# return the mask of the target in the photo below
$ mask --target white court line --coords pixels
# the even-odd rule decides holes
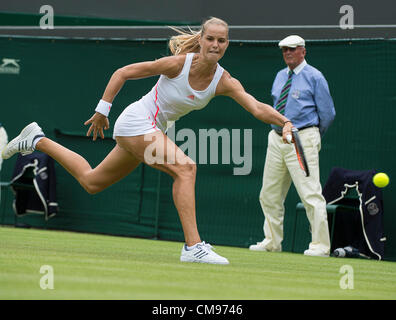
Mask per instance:
[[[230,25],[228,29],[341,29],[341,25],[266,25],[233,25],[235,26]],[[132,29],[141,30],[148,29],[167,30],[170,28],[167,26],[54,26],[54,29],[42,29],[45,30],[87,30],[91,29],[94,30],[111,30]],[[366,29],[391,28],[396,28],[396,24],[379,24],[377,25],[353,25],[353,28]],[[0,30],[39,30],[42,28],[39,26],[0,26]],[[192,29],[196,28],[200,28],[200,26],[176,26],[182,28],[186,28],[190,27]]]

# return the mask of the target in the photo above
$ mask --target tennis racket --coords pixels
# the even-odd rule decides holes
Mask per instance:
[[[300,166],[303,171],[304,174],[307,178],[310,174],[308,164],[305,156],[303,147],[300,138],[299,139],[298,129],[293,127],[292,129],[292,133],[296,152],[298,161]]]

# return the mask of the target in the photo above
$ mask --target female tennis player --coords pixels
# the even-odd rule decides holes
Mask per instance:
[[[131,64],[116,70],[109,81],[103,95],[96,108],[94,115],[84,123],[89,126],[87,136],[92,135],[95,141],[98,135],[104,138],[103,130],[109,129],[108,115],[114,99],[127,80],[144,78],[159,75],[159,79],[155,86],[144,97],[125,108],[115,123],[113,137],[116,141],[115,147],[94,170],[83,157],[46,137],[40,127],[34,122],[25,127],[19,135],[9,143],[2,153],[3,158],[7,159],[18,152],[25,154],[38,150],[49,155],[67,170],[82,186],[90,194],[98,193],[128,175],[142,162],[147,163],[152,167],[169,174],[173,179],[173,199],[179,215],[185,238],[180,260],[184,262],[196,262],[216,264],[229,264],[227,259],[215,253],[210,245],[201,240],[196,223],[195,194],[196,164],[179,149],[165,134],[168,122],[177,120],[191,111],[204,108],[213,97],[222,95],[230,97],[258,119],[266,123],[283,126],[283,139],[286,143],[286,136],[291,133],[292,123],[269,105],[260,102],[245,91],[241,83],[217,63],[223,56],[229,44],[227,23],[217,18],[211,18],[202,25],[200,32],[180,32],[169,40],[169,46],[173,55],[156,60]],[[148,161],[145,151],[149,144],[151,150],[155,149],[155,159],[162,159],[165,161]]]

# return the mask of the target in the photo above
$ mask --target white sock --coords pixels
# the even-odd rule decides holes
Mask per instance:
[[[195,248],[197,245],[197,244],[201,244],[199,243],[197,243],[192,246],[188,246],[186,245],[187,250],[191,250]]]
[[[45,137],[43,136],[37,138],[33,141],[32,145],[34,149],[35,149],[38,142],[43,138]]]

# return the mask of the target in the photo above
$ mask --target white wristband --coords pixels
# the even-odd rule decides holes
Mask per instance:
[[[95,111],[100,113],[105,116],[108,117],[112,104],[105,101],[101,99],[98,104],[95,110]]]

